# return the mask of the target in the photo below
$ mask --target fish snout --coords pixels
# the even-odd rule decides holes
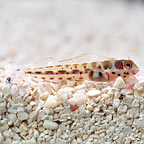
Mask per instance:
[[[131,74],[135,74],[134,75],[139,72],[139,68],[137,68],[131,72],[133,73]]]

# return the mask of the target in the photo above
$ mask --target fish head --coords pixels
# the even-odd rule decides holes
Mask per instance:
[[[127,72],[128,73],[130,74],[128,75],[134,75],[138,73],[139,71],[139,67],[133,62],[135,61],[123,59],[121,60],[119,60],[115,61],[114,65],[116,69],[120,70],[122,72],[120,73],[124,73],[123,74]]]

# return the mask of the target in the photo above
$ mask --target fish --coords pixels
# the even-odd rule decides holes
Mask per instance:
[[[125,79],[138,73],[139,71],[139,67],[132,60],[128,59],[122,59],[110,58],[102,55],[94,54],[83,54],[81,55],[73,58],[62,60],[58,60],[50,57],[48,58],[43,59],[32,65],[26,68],[25,72],[26,76],[28,76],[37,79],[41,79],[46,81],[55,82],[59,82],[63,80],[79,81],[80,80],[89,80],[97,82],[109,82],[113,81],[118,77],[120,76]]]

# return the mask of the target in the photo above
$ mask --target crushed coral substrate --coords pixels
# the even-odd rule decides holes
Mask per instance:
[[[31,80],[33,79],[27,77],[19,71],[15,72],[1,68],[0,75],[0,144],[131,144],[144,144],[144,78],[140,78],[132,89],[126,89],[125,81],[119,76],[111,86],[99,84],[91,81],[87,81],[80,83],[68,81],[57,84],[48,82]]]

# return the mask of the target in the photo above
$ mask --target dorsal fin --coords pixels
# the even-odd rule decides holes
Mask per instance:
[[[57,65],[58,64],[58,60],[54,58],[50,57],[45,58],[41,59],[34,63],[29,64],[30,67],[35,68],[43,67]]]
[[[99,62],[107,60],[115,60],[114,58],[110,58],[102,55],[94,54],[84,54],[80,55],[76,57],[68,59],[58,61],[57,59],[50,57],[45,58],[40,60],[33,64],[29,65],[30,67],[35,68],[50,66],[60,65],[64,65],[69,64],[67,65],[77,64],[88,63],[95,62]]]
[[[58,61],[61,62],[63,64],[75,64],[88,63],[95,62],[99,62],[107,60],[114,60],[114,58],[110,58],[102,55],[92,54],[82,54],[82,55],[69,59],[62,60]]]

